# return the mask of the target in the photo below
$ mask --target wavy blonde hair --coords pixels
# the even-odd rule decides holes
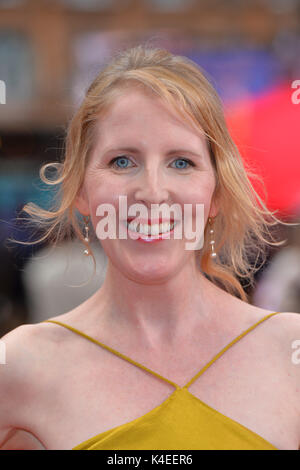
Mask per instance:
[[[236,146],[232,140],[225,121],[222,104],[214,88],[200,67],[187,58],[174,55],[167,51],[140,45],[117,54],[113,59],[96,77],[89,87],[79,108],[71,120],[68,127],[63,163],[47,163],[40,169],[40,177],[47,185],[60,185],[51,209],[45,210],[32,203],[26,204],[23,209],[30,217],[31,221],[44,229],[44,235],[33,243],[48,241],[55,244],[67,237],[76,234],[81,240],[86,245],[78,219],[75,213],[75,200],[82,185],[87,161],[95,145],[97,123],[121,93],[133,85],[151,91],[170,104],[187,120],[205,133],[216,178],[214,197],[218,202],[219,211],[214,222],[214,233],[216,258],[211,258],[208,232],[209,224],[205,228],[203,248],[196,253],[200,268],[210,280],[232,294],[240,296],[245,302],[249,300],[239,279],[246,278],[253,286],[254,274],[260,267],[255,264],[261,256],[263,264],[266,259],[266,246],[271,245],[278,246],[285,242],[276,240],[269,227],[279,224],[286,224],[269,211],[250,183],[249,177],[256,177],[243,163]],[[45,171],[54,167],[57,171],[56,179],[47,177]]]

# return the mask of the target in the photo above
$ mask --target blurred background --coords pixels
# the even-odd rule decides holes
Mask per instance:
[[[93,278],[93,264],[83,254],[83,247],[76,242],[63,244],[54,250],[45,244],[28,246],[7,244],[8,236],[24,241],[37,238],[38,232],[15,220],[24,203],[32,201],[47,209],[53,194],[39,179],[39,169],[43,163],[61,160],[63,153],[66,126],[92,79],[114,52],[142,43],[164,48],[192,59],[204,69],[222,98],[230,131],[246,163],[263,178],[266,193],[259,182],[253,181],[254,186],[269,208],[286,221],[300,221],[300,0],[16,0],[0,0],[0,336],[23,323],[34,323],[67,311],[82,302],[100,287],[105,275],[106,259],[99,244],[93,243],[98,268]],[[282,237],[288,239],[284,247],[269,249],[267,263],[256,273],[256,288],[244,285],[252,303],[271,310],[300,312],[300,229],[295,227],[280,227]]]

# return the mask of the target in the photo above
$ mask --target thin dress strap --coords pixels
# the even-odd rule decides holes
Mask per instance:
[[[221,356],[234,344],[264,321],[281,312],[276,312],[267,315],[263,318],[247,329],[239,335],[220,351],[218,354],[214,356],[212,360],[201,369],[186,385],[182,387],[170,380],[164,377],[143,365],[125,355],[93,338],[77,329],[66,324],[58,321],[52,320],[47,320],[42,322],[43,324],[47,322],[57,324],[66,328],[93,342],[109,351],[123,359],[133,364],[138,367],[143,369],[166,382],[172,385],[177,389],[187,388],[201,375]]]
[[[181,388],[179,385],[172,381],[164,377],[143,365],[137,362],[125,355],[106,345],[102,343],[80,331],[68,325],[58,321],[51,320],[47,320],[42,322],[42,323],[46,322],[55,323],[69,329],[70,330],[76,333],[97,344],[116,355],[125,360],[128,361],[138,367],[143,369],[168,383],[172,385],[177,389]]]
[[[260,324],[265,321],[269,318],[277,314],[282,313],[280,312],[275,312],[270,314],[269,314],[264,317],[253,325],[252,326],[248,328],[234,339],[227,345],[217,354],[213,357],[214,358],[202,368],[183,388],[187,388],[201,375],[220,357],[234,344]]]

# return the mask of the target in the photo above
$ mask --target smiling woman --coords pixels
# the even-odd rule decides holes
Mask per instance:
[[[238,279],[245,278],[252,285],[254,273],[261,267],[251,263],[259,258],[264,262],[267,245],[279,245],[283,243],[275,240],[269,228],[281,222],[265,206],[250,184],[249,176],[255,177],[250,171],[246,172],[239,153],[228,132],[223,114],[221,102],[214,89],[198,66],[186,58],[174,56],[163,50],[148,50],[140,46],[123,53],[109,64],[95,79],[87,91],[86,96],[70,124],[66,141],[64,164],[47,164],[41,170],[41,177],[45,183],[61,186],[57,194],[58,203],[51,211],[42,210],[34,204],[27,204],[24,209],[38,224],[46,227],[44,240],[49,239],[57,243],[73,230],[86,245],[75,211],[77,197],[83,184],[85,172],[93,155],[93,165],[98,165],[97,182],[102,184],[101,175],[108,175],[103,163],[117,171],[131,171],[135,175],[133,156],[141,158],[142,149],[137,149],[127,145],[135,134],[135,122],[140,124],[147,135],[149,122],[140,120],[140,108],[134,115],[130,100],[141,95],[151,103],[159,102],[158,110],[148,110],[148,121],[157,121],[158,115],[165,106],[176,115],[172,119],[185,123],[186,135],[174,141],[174,133],[170,135],[170,153],[178,156],[177,161],[186,162],[186,166],[178,168],[178,172],[185,173],[198,164],[194,174],[199,174],[201,157],[207,166],[208,158],[216,181],[213,198],[218,204],[218,216],[214,220],[214,245],[217,256],[212,259],[208,233],[211,227],[206,223],[203,250],[195,255],[201,259],[201,269],[212,280],[246,301],[247,297]],[[108,112],[115,109],[120,111],[115,117],[110,116],[115,133],[111,138],[111,150],[104,148],[103,140],[108,126],[107,118]],[[57,179],[47,179],[46,172],[49,168],[58,169]],[[126,128],[126,136],[118,135],[120,146],[116,147],[116,134]],[[198,141],[190,142],[192,129],[199,135]],[[184,143],[183,150],[176,151],[176,143]],[[133,129],[130,135],[128,129],[128,120],[131,119]],[[189,155],[195,156],[193,161],[182,158]],[[95,153],[94,148],[99,144],[103,147]],[[126,168],[120,166],[120,162],[126,163]],[[154,183],[153,175],[148,179]]]
[[[8,397],[0,426],[0,442],[13,449],[17,444],[8,438],[17,435],[13,430],[26,430],[47,449],[298,449],[300,440],[299,371],[291,360],[291,344],[300,334],[298,314],[273,312],[251,306],[238,278],[247,278],[251,283],[257,266],[252,261],[263,255],[268,244],[278,245],[269,228],[281,222],[266,207],[251,186],[247,172],[227,129],[220,101],[215,91],[199,67],[184,57],[175,56],[166,51],[139,46],[117,55],[96,77],[69,126],[64,163],[44,165],[41,172],[42,180],[49,184],[60,184],[59,198],[51,210],[46,211],[32,204],[23,207],[33,220],[45,226],[44,238],[57,243],[73,230],[83,242],[87,253],[93,256],[89,244],[89,230],[95,230],[108,259],[105,281],[94,295],[73,310],[38,324],[19,327],[4,337],[11,365],[1,377],[0,392]],[[109,207],[117,215],[126,237],[103,237],[98,224],[105,221],[104,212]],[[186,249],[186,226],[194,224],[203,244],[195,250]],[[52,165],[59,171],[56,180],[48,179],[44,173]],[[153,206],[170,210],[153,217]],[[77,219],[77,210],[85,222],[85,235]],[[119,204],[123,197],[126,201],[126,211],[121,210]],[[175,231],[180,228],[183,236],[175,238]],[[26,354],[20,357],[20,341]],[[143,210],[136,218],[136,206]]]

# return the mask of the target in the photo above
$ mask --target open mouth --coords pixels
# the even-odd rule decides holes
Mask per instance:
[[[151,222],[158,222],[156,223],[147,223],[147,219],[137,220],[134,218],[129,219],[125,221],[130,238],[137,241],[146,242],[157,242],[166,239],[170,239],[170,236],[174,230],[175,225],[180,222],[171,219],[167,220],[157,219]]]
[[[127,220],[127,228],[129,231],[137,233],[146,236],[154,237],[154,236],[166,234],[172,232],[177,222],[175,221],[166,222],[150,224],[138,222],[128,222]]]

